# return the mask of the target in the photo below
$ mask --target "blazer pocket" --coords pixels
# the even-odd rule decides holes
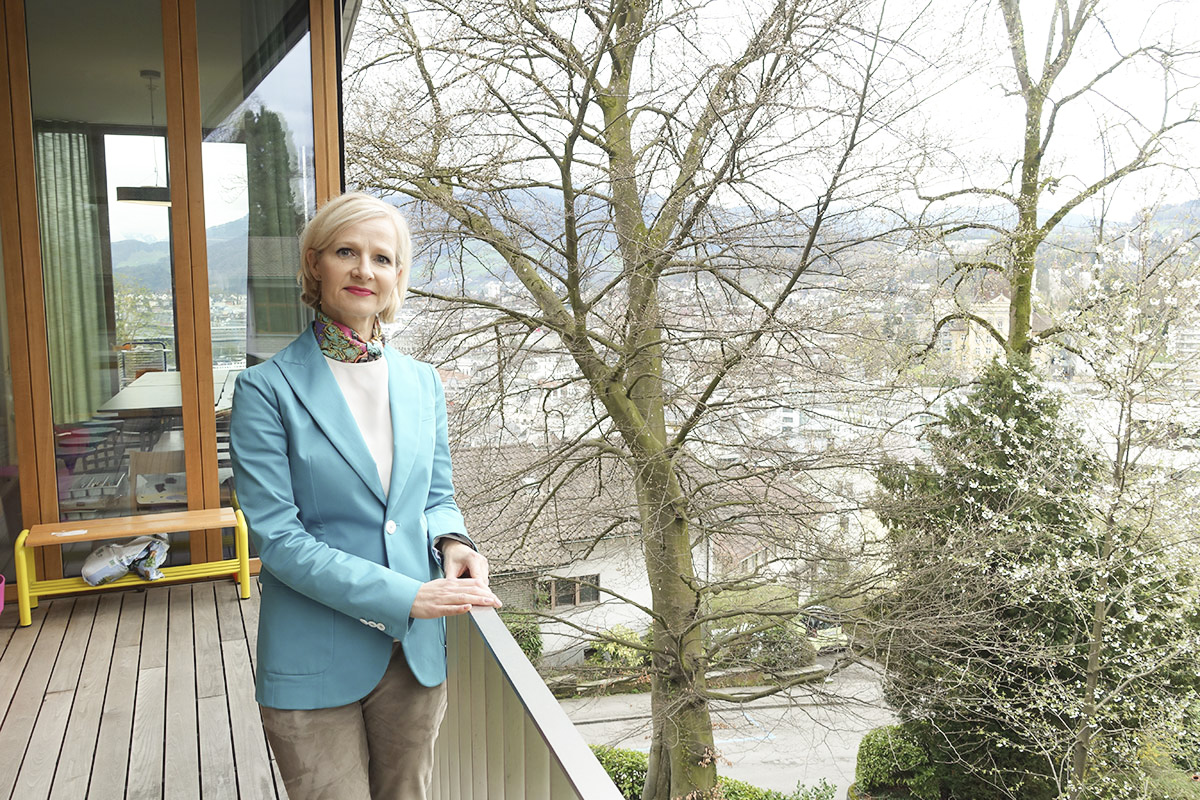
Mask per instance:
[[[302,459],[303,469],[302,474],[295,477],[293,483],[294,500],[300,513],[300,520],[309,534],[319,539],[324,539],[324,520],[318,498],[316,479],[316,466],[312,457],[306,456]]]
[[[334,640],[334,617],[339,613],[281,584],[270,582],[264,584],[260,602],[260,623],[258,633],[258,653],[259,665],[265,672],[282,675],[309,675],[325,672],[331,664],[337,644]]]

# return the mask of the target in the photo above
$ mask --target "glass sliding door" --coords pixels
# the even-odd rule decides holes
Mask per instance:
[[[0,572],[11,585],[15,580],[13,557],[13,545],[22,528],[17,460],[16,422],[14,407],[10,332],[6,319],[0,326],[0,362],[3,368],[0,374]],[[5,270],[2,252],[0,252],[0,309],[7,309]]]
[[[312,321],[311,311],[301,303],[297,279],[299,231],[315,211],[313,120],[308,3],[285,0],[220,1],[197,4],[199,67],[204,140],[202,149],[217,443],[218,476],[224,490],[229,475],[228,420],[236,374],[243,368],[264,361],[282,348]]]
[[[106,4],[75,0],[46,3],[29,1],[26,8],[35,169],[41,245],[58,503],[62,520],[179,509],[186,504],[171,238],[163,72],[162,25],[158,0],[125,0],[118,15]],[[78,553],[64,547],[64,572],[74,574],[89,547],[80,545]]]

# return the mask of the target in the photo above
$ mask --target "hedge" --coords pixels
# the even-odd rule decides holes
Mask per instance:
[[[593,745],[591,749],[622,795],[627,800],[640,800],[648,766],[648,754],[626,749]],[[797,788],[796,792],[787,795],[774,790],[764,789],[736,779],[719,777],[718,782],[723,800],[833,800],[835,792],[833,787],[822,781],[815,787],[808,789]]]

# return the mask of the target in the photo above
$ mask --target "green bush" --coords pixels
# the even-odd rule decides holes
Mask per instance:
[[[627,800],[640,800],[648,767],[648,754],[626,749],[593,745],[591,749],[622,795]]]
[[[790,620],[781,620],[777,625],[750,633],[738,633],[736,628],[713,632],[719,637],[728,637],[728,641],[718,652],[711,665],[717,668],[734,668],[749,667],[769,673],[780,673],[810,665],[817,659],[814,645],[807,638],[803,629]]]
[[[625,749],[595,745],[590,748],[626,800],[640,800],[648,766],[648,754]],[[718,777],[724,800],[834,800],[835,788],[822,780],[814,787],[806,789],[798,785],[794,793],[786,795],[774,790],[764,789],[737,779]]]
[[[860,793],[869,793],[873,790],[901,790],[920,800],[935,800],[940,796],[936,771],[914,733],[902,725],[877,728],[867,733],[860,744],[857,756],[855,786]]]
[[[797,784],[797,790],[787,800],[834,800],[836,793],[836,787],[830,784],[823,779],[819,779],[817,784],[811,787],[805,788]]]
[[[502,612],[498,614],[510,633],[530,661],[535,663],[543,651],[543,643],[541,631],[536,617],[528,614]]]
[[[816,658],[815,646],[807,639],[802,630],[792,623],[788,622],[768,629],[757,635],[757,639],[752,649],[752,654],[756,664],[765,671],[776,673],[800,668],[812,664]]]
[[[648,662],[650,654],[639,646],[622,644],[619,642],[606,639],[592,641],[591,650],[587,659],[590,663],[631,668],[645,666]],[[630,642],[639,645],[643,644],[643,638],[627,626],[617,625],[603,632],[605,636]]]

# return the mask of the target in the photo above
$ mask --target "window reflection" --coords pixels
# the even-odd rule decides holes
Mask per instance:
[[[299,231],[315,211],[311,66],[307,2],[256,0],[223,11],[218,4],[197,4],[202,115],[206,131],[202,147],[216,418],[218,474],[222,482],[230,477],[228,430],[234,382],[238,370],[269,359],[311,323],[312,313],[302,302],[295,277],[299,264]]]

